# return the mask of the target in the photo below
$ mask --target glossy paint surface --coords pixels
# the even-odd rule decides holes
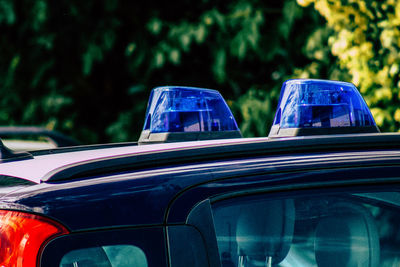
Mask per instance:
[[[187,215],[196,204],[205,199],[240,190],[270,189],[289,190],[293,188],[322,187],[334,184],[357,184],[379,182],[376,178],[387,179],[395,179],[400,169],[400,151],[368,151],[366,152],[319,153],[304,155],[285,155],[273,157],[261,157],[173,166],[149,170],[113,174],[59,183],[44,183],[32,186],[28,186],[7,194],[1,199],[0,208],[8,205],[49,216],[61,222],[72,231],[129,226],[162,225],[173,223],[184,223]]]
[[[52,154],[38,156],[33,159],[11,162],[0,164],[0,175],[17,177],[31,181],[39,184],[44,177],[48,176],[62,168],[71,167],[78,164],[83,164],[94,160],[98,160],[132,156],[149,153],[156,153],[168,151],[181,150],[193,148],[200,148],[209,146],[233,144],[238,143],[242,144],[254,142],[256,139],[252,138],[247,139],[234,139],[218,140],[202,141],[178,143],[158,144],[154,145],[132,146],[128,146],[104,149],[79,151],[66,153]],[[267,140],[267,138],[258,138],[257,141]]]

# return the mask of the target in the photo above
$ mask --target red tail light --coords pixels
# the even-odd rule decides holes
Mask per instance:
[[[37,266],[39,253],[46,243],[58,236],[69,233],[65,227],[47,218],[27,213],[12,211],[0,210],[0,267],[32,267]]]

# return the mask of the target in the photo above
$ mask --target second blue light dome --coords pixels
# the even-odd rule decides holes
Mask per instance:
[[[337,133],[370,132],[379,132],[371,113],[367,105],[355,86],[350,83],[338,81],[306,79],[293,79],[285,82],[282,87],[278,107],[270,134],[270,136],[288,136]]]

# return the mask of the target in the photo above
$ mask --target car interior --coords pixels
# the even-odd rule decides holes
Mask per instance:
[[[347,267],[366,266],[372,267],[383,266],[396,266],[400,261],[400,254],[397,249],[400,244],[400,237],[397,233],[396,226],[400,220],[399,211],[399,206],[395,207],[381,197],[379,201],[372,199],[366,195],[341,193],[337,195],[317,196],[307,196],[292,198],[269,199],[265,196],[253,196],[224,200],[213,204],[213,214],[218,246],[222,267],[293,266],[316,266],[320,267],[341,266]]]

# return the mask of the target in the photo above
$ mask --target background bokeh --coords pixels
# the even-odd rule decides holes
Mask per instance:
[[[268,134],[282,82],[290,78],[314,78],[342,80],[352,82],[358,87],[370,106],[381,131],[398,131],[400,124],[400,29],[400,2],[392,0],[371,1],[363,0],[286,0],[278,1],[244,0],[201,0],[197,1],[183,0],[157,2],[147,1],[99,0],[35,0],[0,0],[0,125],[37,125],[63,132],[85,143],[136,141],[141,131],[148,95],[153,87],[165,85],[184,85],[218,89],[223,95],[232,109],[244,136],[264,136]]]

